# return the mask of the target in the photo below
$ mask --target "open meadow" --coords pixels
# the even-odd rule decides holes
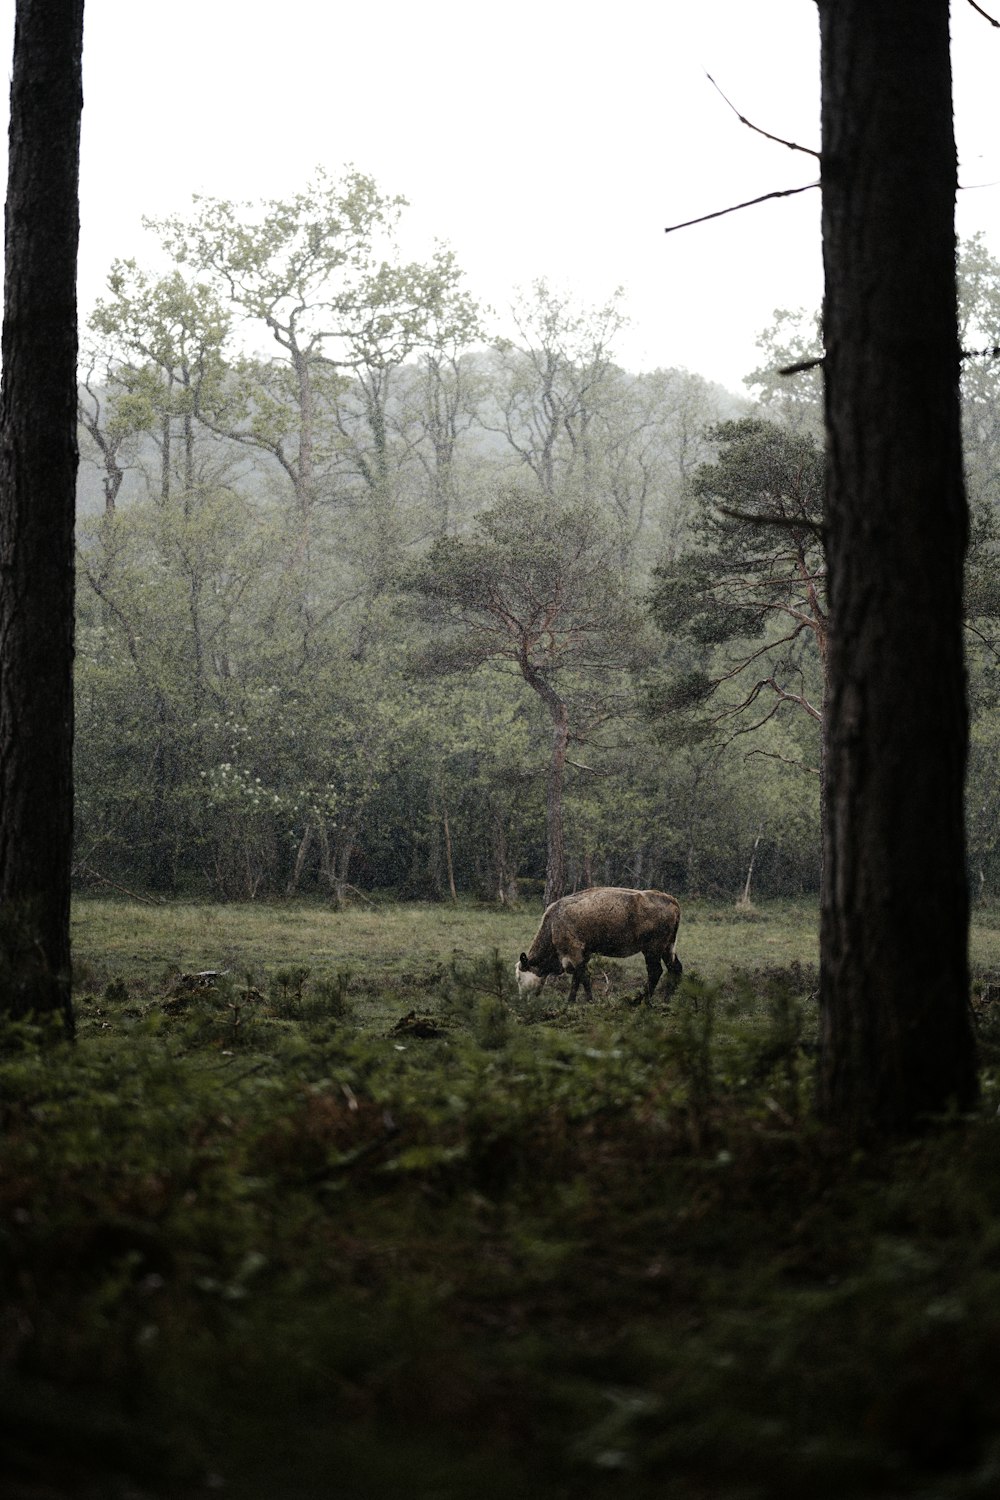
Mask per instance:
[[[678,943],[686,975],[676,995],[641,1004],[642,960],[593,961],[594,1003],[568,1006],[564,981],[521,998],[511,970],[538,925],[538,909],[397,905],[158,906],[86,899],[73,911],[78,1045],[40,1048],[27,1032],[9,1034],[0,1061],[0,1468],[7,1496],[127,1500],[221,1492],[249,1500],[595,1497],[966,1497],[993,1495],[1000,1480],[1000,1393],[993,1375],[1000,1338],[1000,1172],[996,1171],[1000,1041],[988,978],[1000,969],[1000,919],[979,911],[973,928],[974,996],[983,1062],[983,1109],[902,1147],[848,1152],[811,1118],[817,942],[815,907],[780,903],[752,911],[686,902]]]

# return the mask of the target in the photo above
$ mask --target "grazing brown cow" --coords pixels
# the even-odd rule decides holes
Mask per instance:
[[[677,981],[683,969],[674,949],[680,918],[680,906],[674,897],[661,891],[597,886],[565,897],[549,905],[529,951],[521,954],[514,973],[521,992],[541,990],[546,977],[566,972],[573,975],[569,999],[573,1001],[582,982],[588,999],[593,999],[588,963],[592,954],[622,958],[642,952],[648,973],[647,1000],[651,998],[664,969]]]

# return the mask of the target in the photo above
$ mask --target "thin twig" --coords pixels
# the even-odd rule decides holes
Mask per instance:
[[[813,370],[822,367],[825,362],[825,356],[817,356],[812,358],[779,368],[776,373],[781,376],[788,376]],[[1000,345],[977,350],[960,350],[960,359],[964,360],[974,358],[1000,358]]]
[[[820,155],[818,151],[803,146],[772,134],[755,125],[741,113],[723,91],[712,76],[706,70],[706,77],[728,106],[737,116],[741,123],[753,131],[776,143],[781,144],[794,151],[799,151],[810,155],[818,160]]]
[[[989,24],[995,28],[1000,29],[1000,22],[992,17],[976,3],[976,0],[968,0],[973,9],[989,22]]]
[[[985,649],[989,651],[995,658],[1000,659],[1000,651],[992,640],[978,627],[973,624],[972,621],[968,619],[964,621],[964,627],[969,633],[977,638]]]
[[[342,882],[342,888],[343,890],[352,892],[370,906],[374,907],[375,903],[362,891],[357,887],[346,882]]]
[[[750,200],[680,223],[666,227],[664,232],[669,233],[727,215],[770,200],[791,196],[820,186],[819,180],[796,188],[770,192]]]
[[[606,777],[609,773],[589,766],[566,757],[566,764],[571,766],[577,769],[599,777]]]
[[[756,749],[746,753],[745,760],[755,756],[774,759],[785,764],[790,765],[811,775],[818,777],[822,774],[819,768],[811,766],[800,760],[782,755],[776,752],[760,749]]]
[[[74,867],[74,873],[81,872],[123,894],[136,901],[155,906],[159,906],[167,904],[163,900],[143,895],[128,888],[102,875],[86,862],[78,861]]]

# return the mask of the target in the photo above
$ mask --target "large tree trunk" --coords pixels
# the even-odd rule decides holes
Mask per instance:
[[[822,38],[826,416],[829,452],[827,539],[831,617],[826,732],[825,875],[821,930],[823,1032],[819,1100],[824,1115],[854,1134],[916,1130],[930,1115],[975,1101],[976,1066],[968,1012],[967,920],[963,803],[967,724],[961,632],[962,574],[967,528],[960,443],[953,214],[957,175],[952,120],[947,0],[818,0]]]
[[[69,905],[72,840],[72,690],[77,389],[76,279],[83,0],[17,0],[11,95],[0,420],[0,903],[3,925],[0,941],[9,970],[0,989],[0,1007],[14,1014],[59,1011],[71,1031]]]

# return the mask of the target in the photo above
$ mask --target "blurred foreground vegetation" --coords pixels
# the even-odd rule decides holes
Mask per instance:
[[[992,1375],[1000,1333],[1000,1174],[996,1171],[1000,1048],[990,975],[1000,967],[1000,914],[980,913],[972,940],[984,1090],[983,1112],[881,1155],[849,1154],[809,1118],[815,1040],[815,910],[686,905],[679,946],[687,976],[673,1003],[639,1004],[642,961],[594,962],[596,1004],[569,1009],[559,984],[526,1001],[513,988],[511,960],[533,931],[539,913],[458,906],[157,907],[81,901],[75,915],[77,1046],[40,1047],[26,1031],[5,1036],[0,1073],[0,1439],[7,1496],[192,1496],[213,1488],[238,1497],[682,1496],[993,1496],[1000,1474],[1000,1395]]]

